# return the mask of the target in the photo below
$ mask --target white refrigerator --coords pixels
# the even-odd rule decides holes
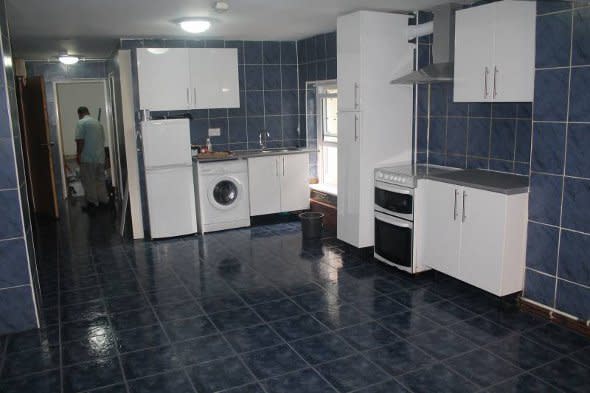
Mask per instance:
[[[142,123],[142,135],[150,229],[152,238],[164,238],[197,233],[197,227],[190,138],[190,125],[188,119],[172,119],[168,120],[146,121]]]

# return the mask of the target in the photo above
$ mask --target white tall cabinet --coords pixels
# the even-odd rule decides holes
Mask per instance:
[[[368,247],[374,245],[374,230],[373,207],[374,199],[373,172],[376,167],[392,163],[410,162],[412,147],[412,87],[404,85],[390,85],[389,81],[412,71],[413,53],[407,41],[408,16],[368,11],[359,11],[338,18],[337,32],[338,118],[338,238],[356,247]]]
[[[456,12],[454,73],[454,102],[521,102],[532,101],[534,96],[536,3],[531,1],[514,1],[506,0],[460,10]]]
[[[423,263],[433,268],[498,296],[508,295],[522,290],[524,279],[528,209],[528,193],[509,195],[431,180],[420,180],[419,187],[423,188],[424,203],[421,207],[424,225],[423,230]]]
[[[201,109],[222,108],[234,108],[240,106],[237,49],[233,48],[170,48],[138,48],[137,53],[139,97],[140,108],[154,111],[163,110]]]

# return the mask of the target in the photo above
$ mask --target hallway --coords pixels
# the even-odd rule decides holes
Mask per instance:
[[[283,223],[155,242],[130,242],[121,240],[111,213],[105,210],[90,219],[75,206],[69,207],[58,224],[45,224],[37,251],[40,258],[40,279],[43,290],[43,329],[0,338],[0,391],[4,393],[97,392],[106,393],[299,392],[534,392],[585,391],[590,375],[590,340],[566,329],[512,309],[472,287],[439,275],[427,274],[414,278],[357,256],[336,239],[325,239],[315,244],[302,243],[299,223]]]

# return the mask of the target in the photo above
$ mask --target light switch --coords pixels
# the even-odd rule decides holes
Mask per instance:
[[[221,131],[220,128],[209,128],[208,130],[208,134],[210,137],[219,136],[220,136]]]

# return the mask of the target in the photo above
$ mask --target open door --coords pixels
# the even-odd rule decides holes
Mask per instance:
[[[25,79],[19,77],[17,83],[19,110],[19,115],[21,122],[23,141],[23,151],[28,174],[27,179],[33,211],[38,214],[54,218],[59,218],[56,188],[52,155],[52,148],[53,144],[50,140],[50,132],[48,123],[45,93],[45,83],[42,77],[30,77]]]

